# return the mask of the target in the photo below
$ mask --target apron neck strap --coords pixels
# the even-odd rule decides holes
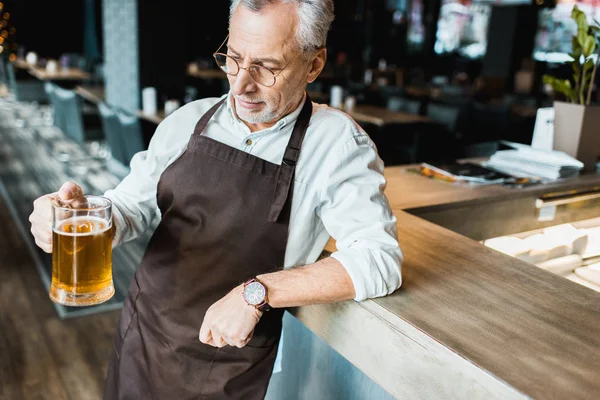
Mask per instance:
[[[306,94],[306,98],[302,109],[295,123],[293,131],[285,151],[282,163],[288,166],[294,167],[298,160],[302,143],[312,115],[312,102],[307,92]]]
[[[225,97],[218,102],[209,109],[201,118],[197,123],[193,134],[197,136],[201,135],[208,122],[210,119],[215,113],[220,106],[226,101],[227,97]]]
[[[268,221],[273,222],[277,222],[283,210],[287,207],[287,212],[290,212],[291,201],[287,199],[293,191],[293,181],[295,173],[295,167],[299,158],[301,145],[310,121],[312,114],[312,103],[307,93],[305,102],[301,111],[295,123],[293,131],[285,151],[281,166],[278,171],[276,185],[268,216]]]

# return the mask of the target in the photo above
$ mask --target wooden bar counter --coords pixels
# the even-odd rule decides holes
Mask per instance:
[[[383,389],[391,398],[406,399],[589,399],[600,398],[600,293],[485,246],[478,241],[426,220],[417,215],[452,213],[456,209],[460,210],[463,220],[468,221],[471,217],[469,210],[514,201],[527,201],[527,212],[535,212],[535,200],[555,192],[571,193],[600,186],[600,174],[585,175],[564,181],[521,188],[495,186],[473,187],[432,180],[409,172],[409,167],[387,167],[387,194],[397,219],[399,239],[404,254],[402,287],[392,295],[359,303],[352,301],[329,305],[306,306],[290,310],[293,315],[322,340]],[[479,223],[503,224],[502,220],[485,221],[480,218]],[[335,241],[330,241],[327,251],[335,251]],[[600,207],[595,207],[594,216],[600,218]],[[285,380],[286,368],[278,379]],[[374,395],[368,398],[388,398]]]

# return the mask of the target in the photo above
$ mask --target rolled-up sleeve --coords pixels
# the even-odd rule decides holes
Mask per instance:
[[[378,156],[374,145],[367,135],[358,135],[346,142],[330,159],[330,165],[326,166],[327,173],[321,188],[319,213],[326,229],[336,241],[337,250],[331,256],[340,262],[347,271],[354,285],[356,301],[388,295],[400,287],[402,282],[401,272],[402,254],[397,235],[396,221],[384,192],[386,183],[383,173],[383,163]]]

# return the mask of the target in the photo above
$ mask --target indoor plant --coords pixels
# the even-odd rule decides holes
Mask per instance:
[[[551,86],[554,91],[563,95],[565,100],[555,100],[553,104],[554,112],[554,128],[553,149],[567,153],[584,163],[584,169],[588,171],[594,170],[600,154],[600,133],[596,132],[600,124],[600,106],[591,103],[591,97],[598,65],[600,58],[598,53],[600,25],[595,19],[591,25],[585,13],[574,5],[571,15],[577,26],[577,32],[572,38],[572,51],[568,54],[572,59],[571,64],[573,73],[571,77],[563,79],[548,75],[543,75],[543,82]]]

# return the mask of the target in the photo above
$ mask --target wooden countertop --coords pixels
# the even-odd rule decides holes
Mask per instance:
[[[393,295],[372,301],[401,318],[460,355],[522,392],[534,398],[585,398],[591,393],[600,393],[600,293],[509,256],[490,249],[477,242],[403,212],[397,212],[398,231],[405,258],[403,265],[403,287]]]
[[[388,186],[386,190],[396,216],[399,239],[404,256],[403,267],[403,286],[392,295],[351,304],[354,313],[361,313],[354,306],[359,305],[383,321],[380,328],[389,325],[399,335],[417,341],[423,340],[412,328],[435,343],[455,354],[452,369],[461,369],[461,379],[468,375],[480,384],[486,379],[461,364],[465,361],[515,390],[508,398],[592,398],[600,392],[600,293],[532,265],[486,247],[478,242],[410,214],[403,210],[433,207],[451,207],[470,202],[493,201],[510,196],[524,196],[600,185],[600,174],[587,175],[550,184],[518,189],[496,186],[468,187],[437,181],[407,173],[406,166],[386,168]],[[394,354],[404,358],[402,346],[394,342],[382,344],[376,340],[359,349],[326,321],[342,318],[336,306],[326,305],[313,308],[301,308],[295,313],[311,330],[332,344],[338,351],[391,393],[402,397],[410,376],[403,383],[398,374],[399,363],[380,357],[375,364],[364,354]],[[423,361],[423,365],[410,365],[412,370],[443,382],[444,378],[435,375],[435,369]],[[357,325],[355,334],[345,330],[345,335],[376,335],[372,328]],[[335,252],[335,242],[331,241],[325,250]],[[447,367],[439,372],[453,376]]]
[[[16,68],[23,69],[27,70],[28,69],[32,66],[23,59],[15,59],[17,60],[13,61],[13,64]]]
[[[75,88],[75,92],[84,98],[94,103],[97,103],[105,101],[105,92],[104,87],[100,86],[90,86],[80,85]],[[154,124],[160,124],[165,118],[165,114],[164,110],[159,110],[154,114],[146,114],[140,109],[137,114],[139,118]]]
[[[193,63],[189,63],[187,70],[187,75],[192,77],[204,79],[227,79],[227,75],[219,69],[213,68],[202,68]]]
[[[103,86],[90,86],[80,85],[75,88],[75,92],[87,100],[93,103],[99,103],[105,101],[105,90]]]
[[[356,105],[352,111],[346,111],[350,116],[357,121],[373,123],[379,126],[396,123],[396,124],[403,123],[426,122],[432,121],[429,118],[421,115],[413,114],[404,112],[392,111],[384,107],[369,105]]]
[[[54,72],[48,72],[46,69],[37,67],[32,67],[28,70],[32,75],[41,80],[82,80],[82,81],[91,79],[91,75],[86,72],[76,68],[59,68]]]
[[[41,80],[81,80],[83,81],[91,79],[91,74],[78,68],[63,68],[58,66],[56,71],[52,72],[48,72],[45,68],[35,65],[28,64],[25,60],[18,59],[13,62],[13,64],[16,68],[25,69],[33,76]]]
[[[146,120],[147,121],[158,125],[159,124],[166,118],[164,110],[159,110],[154,114],[147,114],[145,113],[141,110],[138,111],[138,116],[142,119]]]
[[[573,179],[566,179],[519,188],[512,188],[507,186],[497,185],[480,186],[446,182],[439,180],[426,178],[408,171],[416,166],[406,166],[398,166],[386,167],[384,172],[387,182],[386,194],[393,210],[414,210],[426,208],[439,210],[468,203],[479,204],[483,202],[496,201],[507,198],[525,197],[550,192],[554,190],[571,190],[589,187],[600,186],[600,174],[585,174]]]

